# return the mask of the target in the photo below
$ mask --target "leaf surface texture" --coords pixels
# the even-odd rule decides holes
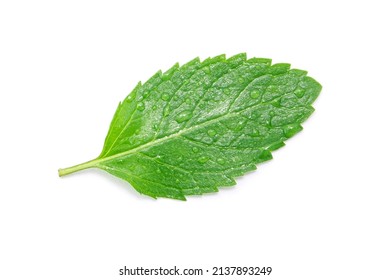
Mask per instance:
[[[247,59],[244,53],[226,59],[224,55],[203,60],[195,59],[182,66],[176,64],[164,73],[160,71],[143,84],[139,83],[129,95],[119,104],[112,121],[101,154],[90,166],[100,168],[130,183],[138,192],[155,198],[164,197],[184,200],[186,195],[196,195],[218,191],[218,187],[235,185],[234,178],[256,169],[256,164],[272,159],[271,152],[284,145],[284,141],[302,130],[301,124],[315,111],[311,105],[320,93],[321,87],[319,83],[306,75],[306,71],[291,69],[289,64],[271,64],[271,60],[259,58]]]

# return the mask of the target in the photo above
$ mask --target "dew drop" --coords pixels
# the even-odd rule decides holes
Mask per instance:
[[[166,106],[163,111],[163,116],[165,117],[169,115],[170,111],[170,110],[169,106]]]
[[[207,162],[209,159],[209,158],[205,156],[201,156],[203,157],[198,158],[198,162],[203,164]]]
[[[165,81],[169,80],[171,75],[170,75],[166,73],[163,75],[161,76],[163,77],[161,77],[163,81]]]
[[[214,137],[216,135],[216,131],[212,129],[208,130],[207,134],[211,137]]]
[[[190,105],[192,103],[191,100],[192,99],[187,98],[185,101],[185,103]]]
[[[218,158],[217,161],[217,163],[223,165],[225,162],[225,160],[221,158]]]
[[[175,119],[178,123],[181,123],[188,120],[192,118],[192,112],[188,110],[186,110],[181,112],[180,112]]]
[[[129,96],[128,94],[128,97],[126,99],[127,102],[130,102],[134,100],[135,98],[135,96],[130,94]]]
[[[157,106],[155,105],[151,108],[154,110],[158,109],[157,108]]]
[[[289,138],[293,136],[297,133],[301,131],[302,129],[303,128],[299,125],[300,124],[296,125],[292,124],[294,125],[289,125],[283,128],[283,130],[285,137]]]
[[[173,97],[173,100],[176,100],[174,101],[178,100],[179,97],[176,95]]]
[[[223,89],[223,93],[226,95],[230,93],[230,90],[228,88],[224,88],[226,89]]]
[[[239,121],[237,124],[237,131],[241,131],[244,127],[245,126],[245,122],[243,121]]]
[[[274,107],[279,108],[281,107],[281,99],[280,98],[276,98],[278,99],[273,99],[275,100],[271,101],[271,103]]]
[[[142,111],[145,109],[145,104],[143,102],[139,102],[137,105],[137,110]]]
[[[256,99],[260,96],[260,92],[257,90],[255,90],[251,92],[250,95],[250,96],[252,99]]]
[[[305,92],[303,89],[298,89],[294,91],[294,93],[298,98],[302,98],[304,96]]]
[[[195,153],[199,152],[199,148],[195,147],[194,148],[193,146],[192,151]]]
[[[165,101],[167,101],[169,99],[169,95],[165,93],[163,95],[162,93],[161,99]]]

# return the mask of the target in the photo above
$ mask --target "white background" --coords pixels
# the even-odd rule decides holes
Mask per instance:
[[[389,141],[390,71],[389,16],[386,1],[165,1],[0,1],[0,144],[0,279],[151,279],[147,277],[120,277],[117,271],[125,265],[129,267],[197,267],[211,270],[212,266],[272,266],[274,271],[267,279],[390,279],[390,217]],[[323,90],[315,105],[316,111],[304,125],[304,130],[274,154],[274,160],[260,166],[258,170],[238,180],[237,186],[215,194],[189,198],[187,202],[164,199],[155,200],[140,195],[128,184],[99,170],[88,170],[63,178],[58,178],[57,169],[89,160],[99,155],[110,122],[117,105],[139,81],[145,81],[159,69],[166,70],[176,62],[183,64],[197,56],[203,59],[223,53],[229,56],[246,51],[249,57],[271,57],[274,63],[288,62],[295,68],[305,69],[323,85]],[[152,279],[225,279],[219,276],[156,278]],[[231,277],[226,279],[253,279],[242,277]]]

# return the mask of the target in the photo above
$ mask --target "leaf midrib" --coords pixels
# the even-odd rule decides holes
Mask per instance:
[[[172,99],[174,95],[175,95],[185,86],[190,83],[192,77],[201,71],[203,66],[204,61],[202,62],[198,61],[199,63],[194,71],[187,79],[187,81],[180,85],[174,92],[171,96],[167,103],[164,107],[163,110],[168,106]],[[115,144],[122,134],[130,124],[136,110],[134,110],[130,118],[126,123],[124,127],[123,127],[118,135],[105,153],[106,156],[110,151],[111,151]],[[203,97],[211,87],[223,77],[229,73],[230,73],[243,65],[246,61],[247,60],[243,60],[236,66],[232,68],[229,68],[227,72],[224,73],[215,80],[208,88],[202,96],[201,100]],[[153,141],[155,140],[159,133],[161,128],[162,119],[161,119],[158,125],[158,129],[155,133],[154,138],[151,140]],[[163,78],[160,83],[154,86],[153,89],[157,88],[159,85],[165,82]],[[196,108],[199,104],[200,99],[197,104],[195,106],[192,112],[194,112]],[[242,91],[238,94],[240,95]],[[184,129],[186,126],[185,124]]]
[[[232,112],[228,112],[220,116],[206,121],[202,123],[196,125],[190,128],[181,130],[175,133],[149,142],[139,146],[127,151],[116,154],[103,158],[99,158],[92,161],[96,167],[101,163],[113,160],[118,158],[125,157],[129,155],[134,154],[147,148],[164,142],[181,135],[187,133],[194,131],[198,129],[232,116],[241,114],[241,113],[254,108],[261,106],[268,105],[277,98],[281,98],[282,96],[273,99],[267,102],[263,103],[259,103],[248,107],[238,111]]]

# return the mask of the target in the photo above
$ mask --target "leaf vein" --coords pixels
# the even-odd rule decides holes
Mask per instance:
[[[230,68],[220,76],[209,86],[205,88],[203,93],[201,97],[197,102],[194,107],[194,108],[191,112],[192,115],[198,107],[200,103],[204,98],[212,87],[224,77],[243,65],[245,62],[245,60],[244,59],[241,63],[236,66],[232,68]],[[190,122],[188,122],[191,120],[186,121],[184,126],[183,129],[185,129]]]

